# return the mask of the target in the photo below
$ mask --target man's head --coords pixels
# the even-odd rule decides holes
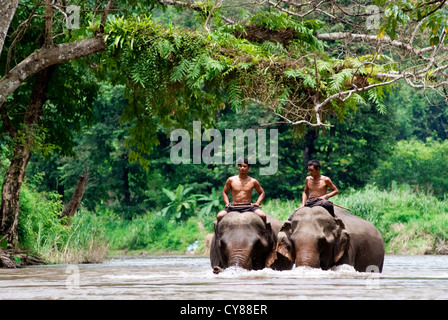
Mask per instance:
[[[245,158],[238,161],[238,169],[240,174],[246,174],[250,168],[250,166],[249,162],[247,158]]]
[[[321,165],[319,161],[317,160],[310,160],[308,163],[308,171],[311,176],[315,175],[313,174],[318,174],[320,171]]]

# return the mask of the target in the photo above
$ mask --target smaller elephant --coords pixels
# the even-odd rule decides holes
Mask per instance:
[[[331,216],[328,211],[321,207],[303,207],[294,214],[291,222],[285,222],[278,236],[277,252],[294,261],[296,266],[307,266],[326,270],[336,265],[347,264],[353,266],[359,272],[377,271],[382,272],[384,257],[384,243],[381,235],[374,225],[363,219],[347,213],[339,208],[335,207],[335,217]]]
[[[268,215],[266,223],[257,215],[252,212],[239,212],[231,211],[223,217],[221,221],[214,223],[214,234],[211,241],[210,256],[211,265],[215,273],[219,273],[225,268],[232,266],[237,266],[249,270],[259,270],[269,266],[275,269],[292,269],[293,263],[284,257],[276,253],[277,235],[283,222]]]

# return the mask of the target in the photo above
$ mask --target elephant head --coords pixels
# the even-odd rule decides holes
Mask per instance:
[[[344,224],[341,220],[330,215],[327,210],[321,207],[312,207],[314,208],[303,207],[296,212],[291,222],[287,222],[283,225],[278,237],[277,251],[295,263],[296,266],[307,266],[326,270],[337,264],[349,247],[350,237],[345,228]]]
[[[216,274],[224,268],[232,266],[237,266],[249,270],[256,270],[263,269],[266,265],[267,260],[273,255],[275,255],[276,243],[276,237],[269,222],[265,223],[261,218],[252,212],[228,212],[219,223],[214,222],[214,236],[212,240],[210,254],[211,264]]]

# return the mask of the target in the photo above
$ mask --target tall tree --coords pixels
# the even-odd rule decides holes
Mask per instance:
[[[19,1],[15,1],[2,7],[5,18],[0,25],[0,54],[7,43],[8,49],[4,76],[0,80],[0,112],[3,125],[14,142],[14,150],[10,165],[5,175],[2,187],[0,211],[0,235],[8,240],[8,247],[12,248],[16,246],[18,241],[19,197],[26,169],[35,141],[35,135],[38,130],[43,108],[48,98],[49,84],[56,65],[93,54],[106,48],[104,37],[104,25],[111,3],[107,3],[103,12],[99,26],[93,38],[59,44],[54,41],[58,39],[58,31],[65,35],[65,23],[57,24],[54,20],[54,9],[65,12],[65,5],[55,6],[51,0],[46,0],[44,4],[40,1],[26,3],[34,5],[27,19],[19,24],[11,34],[16,37],[11,41],[5,42],[7,33],[15,15],[17,7]],[[10,69],[12,51],[27,31],[32,20],[40,17],[34,13],[43,11],[44,28],[42,34],[41,49],[28,48],[31,53],[23,60]],[[5,103],[10,96],[26,81],[34,76],[35,80],[22,123],[18,126],[7,110],[15,103]]]
[[[18,9],[19,1],[1,1],[0,44],[0,58],[7,54],[4,73],[0,80],[0,103],[4,125],[8,128],[9,109],[5,104],[14,92],[31,77],[53,66],[110,49],[105,58],[114,58],[118,70],[116,79],[128,87],[129,106],[124,110],[124,119],[132,124],[128,145],[133,148],[129,155],[130,160],[139,160],[144,165],[148,164],[141,155],[148,152],[156,141],[156,123],[167,125],[181,123],[186,116],[202,118],[212,126],[215,111],[221,107],[223,93],[232,106],[238,108],[252,102],[268,108],[284,122],[293,125],[330,126],[327,120],[334,116],[342,120],[350,108],[355,110],[359,102],[373,101],[381,112],[385,112],[383,102],[384,88],[401,80],[414,87],[433,90],[446,98],[447,72],[447,20],[446,0],[434,1],[400,1],[376,0],[372,11],[371,1],[309,1],[289,0],[273,1],[257,0],[237,1],[149,0],[146,8],[173,6],[196,12],[200,18],[200,27],[193,30],[180,29],[156,23],[146,16],[127,20],[119,16],[132,7],[143,6],[136,0],[116,1],[116,19],[110,24],[106,44],[105,23],[113,1],[103,2],[89,13],[90,22],[85,34],[70,37],[77,32],[64,26],[67,19],[66,1],[30,0],[23,2],[27,17],[17,22],[15,30],[10,30]],[[44,26],[41,46],[27,49],[27,56],[13,59],[11,54],[33,22]],[[15,241],[15,212],[8,211],[6,203],[0,214],[2,229],[7,235],[12,245]],[[93,1],[78,1],[79,6],[86,6]],[[17,193],[21,188],[6,188]],[[335,51],[332,43],[339,45]],[[8,191],[1,197],[10,196]],[[235,14],[241,9],[242,15]]]

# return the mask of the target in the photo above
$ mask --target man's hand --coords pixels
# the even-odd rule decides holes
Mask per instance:
[[[252,203],[251,206],[254,207],[260,207],[260,204],[256,203]]]

